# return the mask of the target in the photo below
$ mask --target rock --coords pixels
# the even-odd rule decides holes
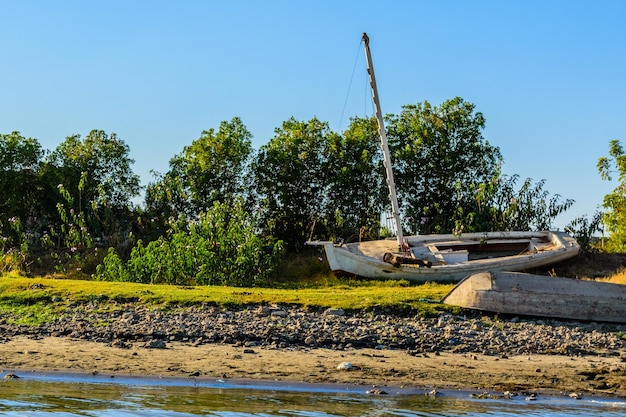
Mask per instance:
[[[353,368],[353,364],[349,362],[341,362],[337,367],[338,370],[348,370]]]
[[[389,394],[385,391],[380,389],[375,389],[377,388],[366,391],[366,394],[373,395],[385,395]]]
[[[324,311],[324,315],[327,316],[344,316],[345,312],[343,309],[337,308],[329,308]]]
[[[517,396],[517,394],[509,391],[505,391],[503,394],[503,397],[506,399],[511,399],[516,396]]]
[[[271,314],[271,310],[270,307],[266,306],[258,306],[260,307],[256,310],[256,314],[260,317],[266,317],[270,315]]]
[[[342,309],[332,308],[321,309],[309,307],[256,305],[225,310],[221,307],[208,304],[189,306],[173,311],[162,309],[149,310],[133,303],[118,303],[108,299],[104,309],[102,300],[83,303],[73,303],[67,311],[50,322],[32,326],[12,324],[21,317],[14,313],[9,321],[6,317],[0,318],[0,340],[6,341],[9,337],[22,336],[37,338],[49,336],[68,337],[122,347],[135,345],[151,348],[166,348],[166,341],[186,341],[195,345],[221,342],[238,346],[284,348],[301,346],[326,348],[339,350],[353,348],[397,349],[419,354],[430,352],[453,352],[471,355],[483,355],[503,359],[519,354],[528,355],[547,353],[576,356],[592,355],[618,358],[625,362],[609,371],[616,374],[625,372],[626,356],[626,340],[611,326],[590,323],[560,322],[549,320],[532,322],[518,317],[506,320],[483,316],[477,319],[443,313],[436,317],[425,317],[396,315],[379,306],[373,311],[364,311],[347,314]]]
[[[159,339],[155,339],[148,342],[144,345],[144,347],[154,349],[165,349],[167,348],[166,343],[164,340]]]
[[[110,345],[113,347],[124,349],[126,349],[130,348],[130,344],[122,340],[118,339],[117,339],[110,343]]]

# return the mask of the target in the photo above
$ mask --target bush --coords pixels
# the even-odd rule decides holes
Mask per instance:
[[[604,197],[603,206],[605,210],[602,216],[602,220],[610,236],[607,242],[607,250],[613,252],[622,252],[626,251],[626,153],[620,141],[616,139],[610,141],[609,148],[609,157],[602,157],[598,159],[597,167],[603,180],[612,181],[614,176],[617,174],[618,183],[615,189]]]
[[[593,247],[594,234],[603,231],[602,226],[602,214],[599,212],[595,212],[591,220],[588,219],[586,215],[581,216],[574,219],[565,227],[565,231],[575,238],[579,244],[581,253],[585,253],[592,252],[594,248]]]
[[[116,253],[111,250],[97,270],[96,279],[106,280],[185,285],[263,286],[268,284],[274,271],[278,266],[282,249],[282,242],[271,243],[257,234],[249,216],[244,210],[241,201],[232,204],[216,202],[213,207],[206,212],[199,215],[198,219],[189,221],[184,219],[172,223],[171,233],[166,237],[162,237],[144,246],[140,240],[132,250],[128,261],[124,263]]]

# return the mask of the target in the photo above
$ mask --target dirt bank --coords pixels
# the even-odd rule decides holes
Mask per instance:
[[[526,395],[530,392],[548,392],[561,394],[606,395],[626,396],[626,365],[620,357],[548,355],[544,354],[504,355],[497,356],[468,353],[452,353],[448,352],[415,354],[404,350],[361,348],[341,350],[302,347],[274,348],[224,344],[195,345],[182,342],[169,342],[150,349],[145,343],[130,344],[123,348],[95,342],[62,337],[45,337],[37,339],[20,336],[0,343],[0,367],[5,375],[9,373],[26,376],[30,370],[74,372],[89,374],[176,377],[221,380],[236,378],[290,382],[349,384],[363,385],[365,391],[375,387],[391,391],[395,387],[411,387],[428,392],[433,389],[468,389],[477,393],[488,391],[499,394],[508,391]]]

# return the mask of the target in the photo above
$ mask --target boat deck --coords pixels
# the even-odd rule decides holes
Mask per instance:
[[[410,256],[417,259],[427,260],[435,264],[455,263],[523,254],[551,250],[556,246],[548,237],[538,236],[530,238],[508,238],[484,240],[477,238],[453,239],[438,241],[416,241],[419,239],[409,237],[408,241],[410,245]],[[381,260],[384,253],[399,253],[396,239],[388,239],[348,244],[347,247],[350,251],[359,255]]]

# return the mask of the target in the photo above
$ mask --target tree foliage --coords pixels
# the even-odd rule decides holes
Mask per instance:
[[[130,147],[114,133],[109,135],[101,130],[92,130],[82,141],[79,134],[67,137],[47,158],[47,162],[55,166],[61,173],[62,179],[66,181],[65,188],[79,194],[74,195],[79,210],[90,205],[98,207],[108,206],[113,209],[122,210],[129,208],[130,201],[140,193],[139,178],[132,170],[133,159],[129,157]],[[78,186],[82,181],[84,186]]]
[[[378,238],[381,213],[387,200],[386,187],[384,180],[384,171],[378,137],[377,122],[375,118],[353,118],[347,130],[341,135],[330,135],[328,147],[328,201],[325,217],[330,234],[336,237],[341,237],[349,241]]]
[[[113,134],[109,136],[102,131],[94,130],[82,141],[78,135],[69,137],[51,153],[43,150],[37,140],[23,137],[17,132],[0,136],[0,184],[3,198],[0,204],[0,241],[4,250],[4,260],[26,272],[47,264],[48,270],[67,272],[65,266],[72,264],[73,268],[80,270],[96,258],[83,256],[84,249],[93,247],[94,238],[111,243],[124,240],[128,236],[133,212],[131,199],[139,193],[139,177],[134,174],[130,167],[133,161],[128,157],[129,148]]]
[[[68,136],[48,157],[44,169],[44,183],[49,194],[59,196],[59,191],[64,190],[70,194],[65,198],[56,197],[53,201],[55,208],[61,203],[66,210],[84,213],[86,225],[95,237],[114,242],[124,241],[129,233],[133,210],[133,198],[139,195],[140,187],[139,176],[132,171],[134,160],[129,157],[130,149],[115,133],[109,135],[101,130],[92,130],[82,141],[79,135]],[[48,206],[47,211],[52,211]]]
[[[222,121],[217,132],[212,129],[203,131],[201,137],[184,148],[182,153],[170,160],[171,172],[181,179],[183,188],[187,190],[192,208],[198,211],[204,211],[218,201],[223,203],[233,201],[238,197],[242,196],[245,190],[245,183],[248,160],[252,152],[251,141],[252,135],[243,124],[239,118],[233,118],[230,122]]]
[[[0,198],[0,231],[2,238],[0,248],[7,250],[12,247],[19,247],[24,241],[22,234],[26,232],[30,233],[38,227],[37,220],[41,214],[39,203],[42,197],[39,179],[39,168],[43,157],[45,153],[37,140],[23,137],[19,132],[13,132],[9,134],[0,134],[0,190],[2,190],[2,198]]]
[[[598,170],[603,180],[612,181],[617,173],[618,184],[615,189],[604,197],[603,206],[605,210],[603,214],[602,218],[607,230],[611,234],[607,247],[612,250],[622,252],[626,250],[626,155],[620,141],[616,139],[609,142],[609,156],[600,157],[597,164]]]
[[[300,251],[306,240],[343,238],[349,241],[379,238],[382,215],[389,203],[375,118],[355,118],[344,132],[335,133],[321,120],[298,121],[292,117],[275,130],[273,138],[254,155],[251,145],[251,135],[239,118],[221,122],[218,130],[208,129],[171,159],[169,169],[146,188],[144,208],[131,203],[140,190],[139,179],[132,171],[129,147],[115,135],[93,129],[83,141],[78,135],[70,136],[48,155],[36,140],[22,137],[18,132],[0,136],[0,183],[4,198],[0,203],[0,242],[5,252],[0,268],[50,261],[55,271],[95,271],[106,251],[96,250],[103,244],[112,248],[97,270],[99,279],[186,284],[266,285],[285,243],[290,251]],[[502,158],[499,150],[482,137],[485,119],[474,105],[456,97],[436,107],[427,102],[404,106],[400,115],[387,115],[387,131],[405,230],[415,233],[547,229],[556,216],[569,208],[573,202],[544,191],[545,179],[535,183],[529,178],[519,184],[519,176],[505,176],[500,173]],[[618,238],[623,219],[625,160],[619,141],[613,141],[610,157],[599,160],[598,167],[604,179],[610,179],[614,164],[620,174],[620,188],[604,204],[613,209],[604,217]]]
[[[324,219],[328,190],[328,174],[327,149],[329,137],[333,135],[326,124],[314,118],[307,122],[300,122],[292,118],[275,130],[275,136],[265,145],[261,147],[253,164],[254,184],[259,200],[261,227],[266,234],[282,240],[288,245],[290,250],[299,250],[310,235],[311,229],[318,220]]]
[[[519,188],[515,188],[519,180],[519,175],[505,176],[497,171],[488,183],[471,184],[470,193],[474,195],[474,203],[456,210],[454,233],[469,232],[494,231],[498,230],[507,231],[551,230],[553,220],[572,206],[574,201],[570,199],[562,200],[559,194],[552,195],[544,188],[546,180],[541,180],[535,183],[531,178],[525,179]]]
[[[594,245],[594,238],[597,232],[603,232],[602,223],[602,212],[596,211],[589,219],[587,215],[580,216],[574,219],[565,227],[565,231],[571,235],[580,244],[580,253],[588,253],[598,250]]]
[[[399,199],[405,220],[412,233],[440,233],[453,231],[455,225],[453,220],[459,208],[464,210],[475,202],[473,191],[480,184],[489,183],[498,170],[502,160],[499,148],[492,146],[481,136],[486,122],[481,112],[475,112],[475,106],[457,97],[446,101],[439,106],[433,106],[428,102],[404,106],[401,114],[387,116],[387,135],[392,156]]]
[[[259,237],[255,232],[254,220],[246,212],[241,199],[231,203],[216,202],[207,212],[200,213],[197,219],[191,220],[182,217],[172,224],[170,233],[144,245],[140,240],[132,250],[129,260],[125,263],[112,249],[97,270],[96,278],[104,280],[192,285],[262,286],[267,284],[279,263],[282,244]]]
[[[170,160],[170,170],[165,174],[158,177],[156,182],[149,184],[146,194],[146,217],[151,217],[152,228],[156,228],[157,236],[165,231],[171,218],[176,218],[182,214],[193,217],[213,206],[214,202],[231,203],[248,192],[249,162],[252,152],[251,140],[252,136],[240,119],[236,117],[229,121],[222,121],[217,132],[213,129],[203,131],[200,137],[184,148],[182,152]]]

